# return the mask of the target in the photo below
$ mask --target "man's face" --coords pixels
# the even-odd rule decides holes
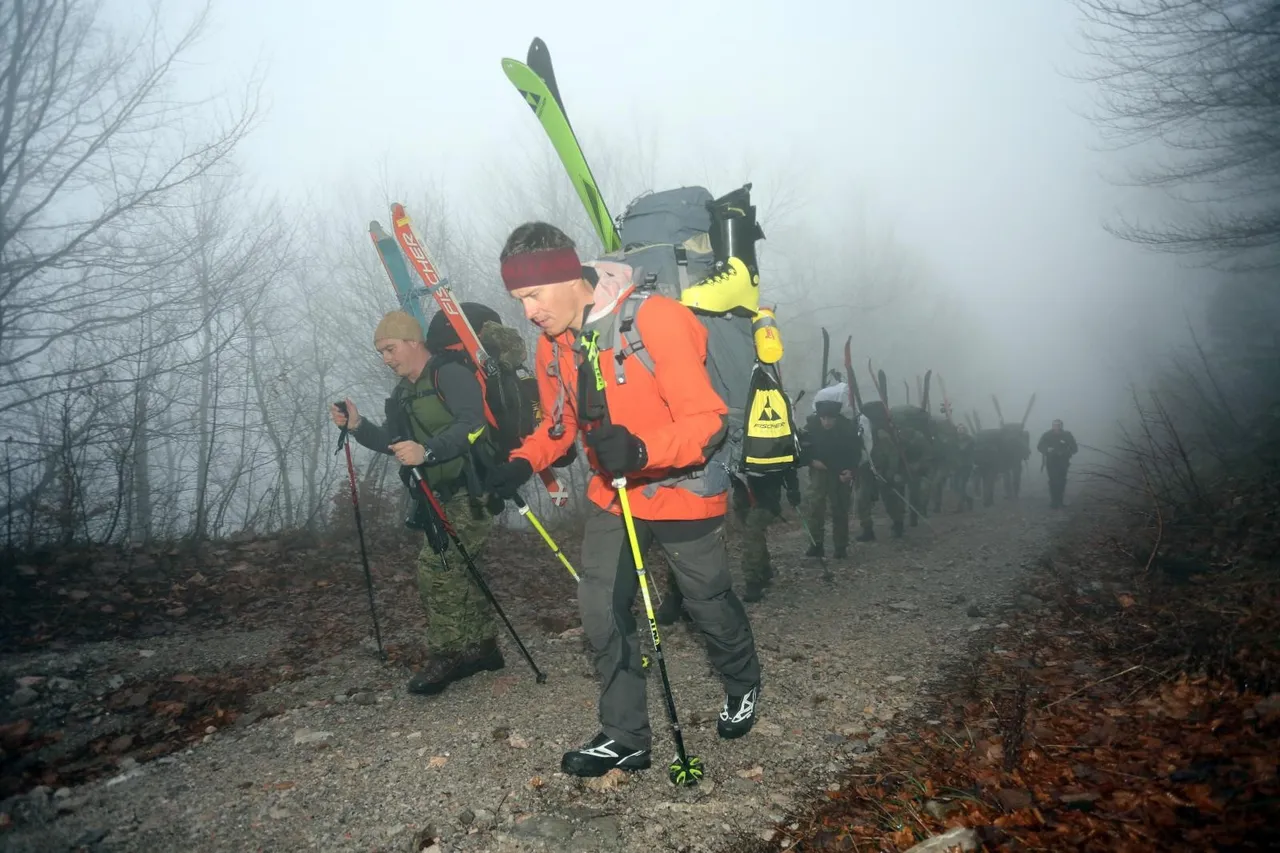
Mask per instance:
[[[1052,423],[1052,431],[1059,432],[1063,430],[1063,422],[1060,420],[1054,420]]]
[[[511,295],[521,303],[525,317],[545,334],[551,337],[558,336],[581,318],[582,306],[579,298],[578,287],[580,279],[566,282],[532,286],[511,291]]]
[[[398,376],[405,378],[412,378],[412,374],[419,360],[418,355],[424,351],[421,344],[400,339],[380,339],[375,342],[375,347],[385,364]]]
[[[823,428],[829,430],[834,428],[836,420],[835,417],[828,415],[823,415],[818,419]]]

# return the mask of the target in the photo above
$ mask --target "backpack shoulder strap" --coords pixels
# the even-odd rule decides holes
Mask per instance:
[[[615,346],[615,378],[618,385],[626,384],[626,380],[623,362],[630,356],[635,355],[652,375],[655,371],[654,362],[643,341],[635,321],[641,305],[654,292],[649,288],[635,287],[627,296],[619,310],[617,329],[620,346]]]
[[[426,396],[431,395],[438,396],[447,409],[447,400],[439,388],[439,372],[442,367],[449,364],[458,364],[469,368],[473,365],[471,358],[464,350],[450,348],[433,355],[427,366],[432,387],[431,392],[422,392],[417,396]],[[482,388],[483,393],[483,382],[481,378]]]

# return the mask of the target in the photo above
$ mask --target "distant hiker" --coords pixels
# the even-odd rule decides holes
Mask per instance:
[[[744,584],[742,602],[752,603],[762,600],[766,589],[771,585],[774,575],[767,539],[769,526],[782,516],[781,497],[784,491],[788,494],[790,503],[794,506],[800,505],[800,498],[794,473],[734,476],[731,503],[736,518],[741,527],[742,555],[740,566]],[[681,619],[690,620],[683,606],[683,597],[674,574],[669,573],[666,593],[656,614],[659,625],[670,625]]]
[[[486,427],[482,389],[471,369],[446,354],[446,348],[457,341],[442,311],[433,316],[425,342],[418,321],[404,311],[387,312],[374,332],[374,345],[386,365],[401,379],[385,404],[386,424],[381,426],[362,416],[353,402],[347,399],[348,416],[334,406],[329,410],[335,425],[348,427],[359,444],[378,452],[395,456],[402,466],[402,477],[407,481],[409,467],[416,467],[435,493],[471,555],[480,555],[492,522],[479,502],[479,488],[468,489],[471,445]],[[461,563],[460,555],[447,563],[427,539],[417,559],[417,585],[428,623],[426,643],[430,658],[408,683],[409,692],[420,695],[435,695],[454,682],[477,673],[502,669],[505,663],[496,639],[496,626],[487,601]],[[426,531],[436,528],[422,514],[432,511],[424,498],[418,496],[410,525]],[[398,437],[406,440],[391,444]]]
[[[815,412],[808,418],[801,438],[810,469],[806,505],[809,534],[814,538],[805,556],[824,557],[824,524],[828,506],[831,513],[834,556],[838,559],[847,557],[849,511],[861,444],[855,424],[841,412],[842,404],[838,399],[820,399],[815,404]]]
[[[721,738],[737,738],[750,731],[758,712],[761,670],[746,610],[732,589],[723,529],[729,489],[728,474],[706,463],[725,435],[728,407],[713,389],[705,365],[708,332],[691,311],[665,295],[636,293],[628,265],[603,261],[583,266],[569,237],[552,225],[536,221],[517,227],[501,251],[503,284],[542,333],[536,345],[536,372],[544,417],[538,429],[487,480],[488,489],[503,498],[566,453],[581,433],[593,475],[586,489],[591,506],[585,529],[579,587],[580,612],[602,686],[598,709],[601,732],[581,747],[563,754],[561,770],[573,776],[600,776],[615,768],[637,770],[649,767],[652,736],[645,697],[646,681],[633,611],[638,583],[613,479],[625,475],[641,550],[655,539],[667,555],[691,619],[704,636],[712,665],[722,678],[726,694],[717,727]],[[634,354],[642,345],[653,361],[651,373]]]
[[[862,532],[855,539],[860,542],[875,541],[872,512],[876,499],[881,500],[890,519],[892,534],[896,539],[902,537],[904,532],[904,499],[907,486],[899,454],[893,441],[885,407],[881,401],[874,400],[863,403],[860,421],[863,451],[857,481],[858,490],[856,510]]]
[[[793,504],[799,503],[798,488],[794,475],[774,473],[735,479],[733,501],[736,516],[742,527],[742,554],[741,569],[744,582],[743,600],[749,603],[761,600],[774,575],[767,539],[768,527],[782,515],[781,499],[784,491],[793,495]]]
[[[1051,429],[1042,435],[1037,444],[1037,451],[1042,454],[1045,468],[1048,474],[1051,503],[1051,508],[1062,508],[1067,475],[1071,457],[1079,451],[1074,435],[1063,428],[1063,421],[1059,419],[1052,422]]]

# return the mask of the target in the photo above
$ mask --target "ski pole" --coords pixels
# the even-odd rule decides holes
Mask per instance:
[[[340,433],[337,452],[345,449],[351,497],[355,518],[362,562],[376,642],[380,658],[385,661],[386,657],[381,639],[375,604],[373,583],[367,553],[362,520],[362,515],[358,501],[358,493],[357,480],[350,445],[348,427],[340,427]],[[336,402],[336,406],[346,417],[348,413],[346,402]]]
[[[538,667],[474,562],[453,525],[449,520],[437,498],[425,480],[416,468],[410,467],[410,476],[427,500],[437,519],[458,550],[473,580],[494,608],[523,656],[535,674],[536,681],[540,684],[545,683],[547,677]],[[402,439],[395,439],[390,443],[396,443]]]
[[[661,675],[667,712],[672,729],[677,753],[675,760],[669,765],[669,777],[672,783],[679,786],[695,786],[705,773],[705,767],[700,757],[687,755],[670,683],[656,618],[651,599],[641,552],[630,507],[625,477],[618,477],[611,482],[617,492],[644,603],[655,653]]]
[[[545,528],[531,510],[526,502],[517,494],[513,499],[519,513],[528,520],[544,541],[572,576],[577,583],[581,580],[571,563]]]

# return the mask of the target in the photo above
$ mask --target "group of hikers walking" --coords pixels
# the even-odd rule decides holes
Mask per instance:
[[[495,518],[512,502],[577,581],[579,612],[600,684],[596,734],[562,756],[561,771],[583,778],[650,767],[653,738],[646,703],[647,673],[657,664],[676,755],[667,768],[673,784],[695,784],[705,771],[700,759],[686,752],[658,628],[684,617],[701,637],[724,692],[716,732],[729,741],[747,735],[759,717],[763,677],[746,603],[761,600],[773,579],[767,532],[787,502],[804,520],[811,557],[824,555],[824,517],[831,512],[834,556],[849,556],[848,514],[855,488],[862,543],[873,540],[872,507],[883,502],[897,537],[920,516],[922,471],[937,459],[925,378],[920,415],[889,407],[883,371],[878,376],[879,401],[859,398],[845,345],[847,380],[819,390],[813,414],[800,429],[779,368],[784,350],[772,309],[761,303],[755,243],[764,237],[747,184],[718,198],[699,186],[640,195],[616,221],[610,215],[570,126],[545,43],[534,38],[526,63],[503,59],[504,71],[551,138],[606,253],[586,261],[563,229],[544,221],[526,222],[509,233],[498,259],[503,290],[538,332],[531,373],[523,337],[487,305],[455,302],[401,205],[393,205],[394,236],[371,222],[371,237],[404,309],[386,313],[373,332],[375,350],[398,378],[379,425],[348,399],[331,406],[332,421],[341,429],[372,608],[374,601],[348,436],[368,449],[395,457],[415,503],[407,524],[425,533],[416,578],[428,623],[428,659],[407,685],[411,693],[429,696],[474,675],[506,666],[497,636],[500,622],[541,683],[545,679],[485,581],[479,564]],[[586,488],[587,516],[577,568],[534,515],[520,491],[537,476],[557,507],[569,499],[556,474],[582,453],[591,475]],[[731,506],[742,525],[742,598],[735,592],[726,545],[726,518]],[[1051,464],[1056,506],[1074,443],[1067,435],[1041,447]],[[654,545],[666,556],[668,585],[656,612],[643,560]],[[643,602],[653,656],[637,636],[636,592]],[[440,307],[428,321],[421,302],[429,294]],[[807,502],[801,496],[799,468],[808,467]]]

